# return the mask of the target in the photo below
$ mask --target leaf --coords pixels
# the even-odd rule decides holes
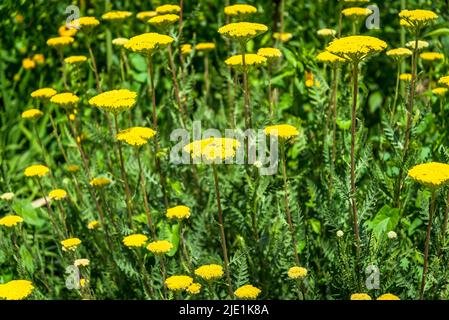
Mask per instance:
[[[314,218],[312,218],[308,220],[309,224],[311,225],[312,229],[316,234],[320,234],[321,229],[321,225],[320,221]]]
[[[43,226],[46,223],[44,219],[40,218],[37,213],[36,209],[33,208],[30,202],[26,200],[21,200],[23,201],[17,201],[12,207],[16,214],[22,216],[26,224],[30,224],[35,226],[39,228]]]
[[[424,37],[435,37],[449,35],[449,28],[439,28],[441,29],[434,30],[426,34]]]
[[[27,246],[22,245],[19,250],[20,258],[21,256],[21,261],[25,269],[30,273],[34,273],[35,269],[34,263],[33,261],[33,257],[26,247]]]
[[[368,228],[372,230],[377,239],[380,239],[382,235],[386,232],[392,231],[398,223],[399,219],[399,208],[393,208],[388,205],[384,205],[379,211],[371,222],[367,222]]]
[[[141,73],[146,72],[147,72],[147,65],[145,60],[141,55],[137,54],[130,54],[130,59],[131,63],[135,69]]]

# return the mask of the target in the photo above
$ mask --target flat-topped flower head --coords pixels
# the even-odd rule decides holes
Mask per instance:
[[[49,99],[56,94],[57,94],[57,91],[55,89],[51,88],[42,88],[36,90],[31,93],[31,97],[33,98],[40,99]]]
[[[124,45],[130,40],[127,38],[119,37],[121,38],[116,38],[112,40],[112,44],[118,47],[124,47]]]
[[[371,9],[358,7],[350,7],[352,8],[347,8],[343,10],[342,9],[342,14],[346,17],[353,19],[357,19],[366,17],[372,14],[373,12]]]
[[[189,218],[190,216],[190,208],[186,206],[182,205],[180,205],[168,209],[166,215],[168,219],[176,219],[180,220]]]
[[[34,54],[32,58],[32,60],[36,62],[37,64],[42,65],[45,63],[45,56],[42,54]]]
[[[293,38],[293,34],[292,33],[284,32],[276,32],[273,34],[273,38],[280,41],[284,43],[287,42]]]
[[[93,230],[99,227],[100,223],[99,225],[99,221],[95,220],[88,222],[87,227],[89,230]]]
[[[192,283],[186,290],[189,294],[196,295],[194,294],[199,294],[201,289],[201,284],[197,283]]]
[[[166,279],[164,282],[168,289],[172,290],[173,291],[183,291],[187,289],[193,282],[193,280],[191,277],[183,275],[175,275]]]
[[[268,27],[262,24],[257,23],[245,22],[239,22],[235,23],[231,23],[226,25],[219,28],[218,31],[222,36],[235,40],[242,42],[245,42],[267,31]]]
[[[440,87],[438,87],[432,90],[433,95],[434,94],[440,96],[445,96],[449,90],[448,88]]]
[[[181,11],[181,7],[179,5],[175,5],[167,4],[166,5],[162,5],[156,8],[156,13],[159,14],[175,14],[180,12]]]
[[[449,182],[449,164],[440,163],[436,162],[431,162],[429,163],[421,164],[414,167],[408,171],[408,175],[415,181],[421,184],[430,188],[437,188],[443,186]]]
[[[126,11],[111,11],[106,13],[105,12],[102,16],[103,21],[104,20],[113,21],[121,21],[131,16],[132,14],[132,12]]]
[[[11,300],[21,300],[25,299],[32,294],[34,287],[31,281],[25,280],[13,280],[4,284],[0,284],[0,299]]]
[[[364,293],[355,293],[350,296],[350,300],[372,300],[372,299],[368,294]]]
[[[58,32],[59,36],[65,36],[74,37],[76,34],[78,30],[75,28],[70,28],[65,25],[65,24],[60,27],[59,26]]]
[[[291,267],[288,271],[288,277],[292,279],[302,279],[306,277],[308,272],[306,268],[302,267],[294,266],[295,267]]]
[[[424,52],[420,54],[420,58],[423,60],[427,61],[431,61],[444,60],[445,57],[444,54],[435,52]]]
[[[317,35],[318,35],[322,37],[334,37],[336,34],[337,33],[336,30],[328,28],[324,28],[317,31]]]
[[[366,3],[370,2],[372,0],[343,0],[343,2],[351,5],[357,4]]]
[[[124,142],[132,146],[139,147],[148,143],[149,139],[153,138],[157,132],[152,129],[144,127],[132,127],[121,131],[116,135],[116,139]]]
[[[94,17],[88,16],[84,17],[81,17],[72,21],[70,25],[83,31],[91,31],[92,29],[100,24],[100,21]]]
[[[387,43],[377,38],[369,36],[349,36],[332,41],[326,49],[329,52],[347,60],[354,62],[359,62],[374,54],[382,51],[387,48]]]
[[[240,146],[240,142],[238,140],[229,138],[218,138],[212,137],[204,139],[195,141],[183,147],[184,151],[189,152],[193,158],[201,158],[207,161],[211,161],[224,160],[235,157],[236,151]]]
[[[401,73],[399,77],[401,81],[410,82],[412,78],[412,74],[408,73],[403,73],[402,75]]]
[[[105,92],[93,97],[88,101],[90,105],[111,113],[117,114],[123,111],[131,109],[135,105],[137,96],[136,92],[125,89],[119,89]]]
[[[408,42],[407,42],[405,46],[410,49],[413,50],[415,50],[415,46],[418,51],[428,48],[430,44],[426,41],[420,40],[417,41],[413,40]]]
[[[387,51],[386,54],[387,56],[391,57],[396,60],[399,60],[406,57],[412,56],[413,52],[410,49],[406,48],[395,48],[397,49],[392,49]]]
[[[416,9],[418,10],[402,10],[399,14],[401,21],[401,25],[414,30],[417,31],[426,26],[430,23],[438,19],[438,15],[432,11],[428,10]]]
[[[76,250],[78,246],[82,243],[80,239],[78,238],[67,238],[69,239],[62,240],[61,243],[62,246],[64,251],[70,250],[72,251]]]
[[[158,13],[155,11],[145,11],[137,13],[136,18],[145,22],[146,22],[151,18],[157,15]]]
[[[50,192],[48,196],[50,199],[58,201],[63,199],[67,197],[67,192],[63,189],[55,189],[51,191]]]
[[[346,62],[346,60],[342,58],[327,51],[326,51],[319,53],[316,57],[318,62],[333,64],[337,63],[341,63]]]
[[[149,24],[159,28],[164,28],[172,25],[179,21],[180,17],[178,15],[174,14],[167,14],[163,15],[159,15],[151,18],[148,21]]]
[[[79,99],[79,97],[74,94],[69,92],[64,92],[66,93],[60,93],[55,95],[51,97],[50,102],[62,107],[68,107],[73,106],[78,103]]]
[[[203,43],[199,43],[195,46],[195,50],[201,52],[201,51],[205,52],[210,51],[215,49],[215,43],[211,42],[205,42]]]
[[[22,217],[15,215],[7,215],[1,218],[0,219],[0,226],[11,227],[13,227],[24,221]]]
[[[245,64],[248,68],[248,66],[255,67],[261,66],[267,62],[267,58],[264,57],[257,54],[245,54]],[[243,56],[241,55],[235,55],[225,60],[225,64],[231,67],[235,67],[239,69],[243,68]]]
[[[225,15],[233,17],[237,17],[241,19],[245,18],[249,15],[253,14],[257,12],[257,8],[251,5],[245,4],[236,4],[234,5],[230,5],[225,7],[224,10]]]
[[[78,267],[81,266],[85,267],[89,266],[90,262],[89,259],[85,259],[85,258],[83,259],[76,259],[74,262],[74,266]]]
[[[390,293],[385,293],[387,294],[383,294],[376,299],[377,300],[400,300],[400,298],[399,297],[395,295]]]
[[[26,70],[34,69],[36,66],[36,62],[33,60],[29,58],[26,58],[22,60],[22,67]]]
[[[249,285],[245,285],[238,288],[234,293],[238,298],[246,300],[252,300],[257,299],[261,292],[261,290],[253,286],[248,284]]]
[[[22,119],[35,120],[39,118],[43,115],[43,112],[38,109],[29,109],[25,111],[21,114]]]
[[[194,271],[195,275],[196,275],[205,280],[210,281],[219,279],[223,277],[224,271],[223,273],[223,268],[221,265],[213,264],[208,264],[210,265],[205,265],[201,266]]]
[[[14,198],[15,194],[12,192],[8,192],[1,194],[0,197],[1,200],[10,201]]]
[[[275,48],[265,47],[267,48],[262,48],[258,49],[257,54],[258,55],[267,58],[268,61],[270,62],[274,61],[274,60],[282,57],[282,53],[279,49]]]
[[[62,36],[58,37],[55,37],[48,39],[46,43],[47,43],[48,46],[56,48],[62,48],[71,44],[74,42],[74,38],[69,36]]]
[[[139,53],[143,55],[150,56],[159,49],[166,47],[174,41],[172,37],[165,35],[157,33],[146,33],[130,38],[129,41],[123,46],[128,50]]]
[[[27,167],[24,172],[24,175],[27,177],[43,177],[47,174],[49,173],[50,169],[47,167],[43,165],[33,165],[28,167]]]
[[[104,177],[96,177],[90,181],[90,185],[96,188],[100,189],[110,184],[111,184],[112,181],[108,178]]]
[[[444,76],[440,78],[438,82],[439,84],[444,85],[449,87],[449,76]]]
[[[88,57],[80,55],[82,56],[70,56],[64,59],[64,61],[66,64],[70,64],[72,65],[76,64],[80,64],[88,60],[87,59],[87,58]]]
[[[271,135],[279,137],[283,139],[287,139],[295,137],[299,135],[299,132],[296,127],[286,124],[279,124],[281,125],[276,125],[268,126],[264,128],[264,131],[266,135]]]
[[[148,251],[152,252],[154,254],[165,254],[167,253],[173,248],[173,244],[170,242],[166,240],[157,240],[159,241],[154,241],[148,244],[148,246],[146,247]]]
[[[128,247],[143,247],[146,243],[148,241],[148,237],[142,234],[133,234],[123,238],[123,244]]]
[[[192,53],[193,48],[191,44],[182,44],[180,48],[182,56],[183,55],[188,55]]]

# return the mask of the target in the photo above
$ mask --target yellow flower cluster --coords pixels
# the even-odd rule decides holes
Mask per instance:
[[[439,84],[448,86],[449,88],[449,76],[444,76],[440,78],[438,82]]]
[[[420,58],[423,60],[430,61],[443,60],[444,58],[444,54],[435,52],[425,52],[420,54]]]
[[[30,281],[26,280],[13,280],[4,284],[0,284],[0,298],[8,300],[22,300],[26,298],[32,294],[34,287]]]
[[[50,102],[51,102],[60,106],[64,107],[71,106],[79,102],[79,97],[74,94],[69,92],[64,92],[66,93],[60,93],[55,95],[51,97]]]
[[[163,15],[160,15],[153,17],[148,20],[148,23],[154,26],[159,27],[165,27],[173,24],[179,21],[179,16],[175,14],[167,14]]]
[[[160,48],[166,47],[174,41],[172,37],[164,35],[157,33],[146,33],[130,38],[129,41],[123,46],[127,49],[144,55],[151,55]]]
[[[29,58],[26,58],[22,60],[22,66],[25,70],[34,69],[36,66],[36,62],[33,60]]]
[[[206,42],[204,43],[199,43],[195,46],[195,50],[200,51],[209,51],[215,49],[215,43],[211,42]]]
[[[403,73],[402,75],[401,73],[399,77],[401,81],[403,81],[410,82],[412,78],[412,74],[408,73]]]
[[[23,218],[19,216],[15,215],[7,215],[0,219],[0,224],[1,226],[12,227],[18,224],[23,222]]]
[[[401,19],[401,25],[408,27],[408,28],[419,29],[427,25],[428,23],[438,19],[438,15],[431,11],[427,10],[418,9],[416,10],[403,10],[398,14]]]
[[[282,57],[282,54],[280,50],[276,48],[272,48],[268,47],[266,48],[262,48],[258,49],[257,54],[258,55],[266,58],[270,60],[273,59]]]
[[[326,51],[319,53],[316,57],[319,62],[328,63],[334,64],[333,63],[345,62],[346,60],[342,58],[327,51]]]
[[[133,128],[126,129],[119,132],[116,136],[117,140],[122,141],[132,146],[140,147],[141,146],[146,144],[150,138],[151,138],[155,136],[156,132],[150,128],[142,127],[131,127]]]
[[[411,56],[413,53],[410,49],[404,48],[395,48],[397,49],[392,49],[387,51],[386,54],[388,56],[395,58],[399,58]]]
[[[167,4],[168,5],[163,5],[156,8],[157,15],[158,14],[164,14],[179,13],[181,10],[180,6]]]
[[[81,240],[78,238],[71,238],[63,240],[62,239],[61,243],[63,247],[63,250],[71,250],[73,251],[77,249],[77,247],[81,244]]]
[[[257,54],[245,54],[245,65],[248,66],[259,66],[267,62],[267,58],[264,57]],[[225,60],[225,64],[229,66],[236,67],[243,67],[243,59],[242,55],[235,55]]]
[[[77,31],[77,29],[75,28],[68,28],[65,24],[58,29],[58,34],[61,36],[67,36],[72,37],[76,35]]]
[[[127,18],[131,16],[132,14],[131,12],[127,11],[111,11],[106,13],[105,12],[102,16],[102,19],[105,20],[122,20]]]
[[[367,16],[373,13],[373,11],[367,8],[355,7],[351,7],[353,8],[349,8],[342,10],[342,14],[347,17],[354,18],[366,17]]]
[[[191,54],[192,50],[192,45],[190,44],[184,44],[182,45],[181,46],[181,54],[183,55],[187,55]]]
[[[350,300],[372,300],[371,296],[367,295],[369,294],[361,293],[356,293],[351,295]]]
[[[144,12],[140,12],[136,14],[137,19],[147,22],[146,21],[149,19],[157,15],[157,12],[155,11],[142,11]]]
[[[194,271],[195,274],[205,280],[209,281],[218,279],[222,277],[224,273],[223,271],[223,267],[219,265],[215,264],[211,264],[207,265],[204,265],[198,268]]]
[[[379,300],[400,300],[400,298],[399,297],[395,295],[390,293],[385,293],[387,294],[383,294],[376,299]]]
[[[235,4],[237,5],[232,5],[224,7],[224,13],[229,16],[240,16],[245,15],[252,14],[257,12],[257,8],[251,5],[243,4]]]
[[[120,37],[121,38],[116,38],[112,40],[112,44],[120,47],[123,47],[129,40],[128,38],[124,38]]]
[[[220,34],[231,39],[242,41],[246,41],[263,33],[267,31],[268,27],[262,24],[257,23],[245,22],[239,22],[235,23],[231,23],[221,27],[217,30]]]
[[[67,197],[67,192],[65,190],[61,189],[56,189],[51,191],[50,191],[49,195],[48,195],[50,199],[55,200],[61,200]]]
[[[96,220],[92,220],[94,221],[90,221],[87,225],[87,228],[90,230],[96,229],[99,225],[99,222]]]
[[[430,188],[437,188],[448,183],[449,181],[449,165],[447,164],[435,162],[431,162],[429,163],[421,164],[414,167],[408,171],[408,175],[415,181],[421,184]]]
[[[306,277],[308,272],[306,268],[302,267],[294,266],[295,267],[291,267],[288,271],[288,277],[292,279],[301,279]]]
[[[421,50],[425,49],[429,47],[429,43],[427,41],[419,40],[417,42],[415,41],[411,41],[407,42],[405,46],[410,49],[415,50],[415,46],[417,45],[417,50]]]
[[[236,149],[240,148],[240,142],[234,139],[228,138],[218,138],[212,137],[206,139],[195,141],[183,147],[183,149],[191,154],[193,158],[202,158],[211,161],[219,160],[219,159],[223,160],[234,157],[236,153]]]
[[[43,165],[34,165],[27,167],[24,172],[25,176],[28,177],[42,177],[46,175],[50,170],[49,168]]]
[[[87,29],[88,31],[92,28],[98,26],[100,23],[101,22],[94,17],[88,17],[90,16],[86,17],[81,17],[72,21],[71,25],[75,27],[79,27],[81,29]]]
[[[148,239],[148,237],[142,234],[133,234],[123,238],[123,244],[128,247],[143,247],[147,241]]]
[[[326,49],[328,51],[340,57],[354,62],[358,62],[364,59],[373,54],[383,51],[388,46],[385,42],[377,38],[369,36],[349,36],[332,41]]]
[[[264,130],[264,131],[266,135],[270,135],[277,136],[284,139],[288,139],[299,135],[299,132],[294,126],[286,124],[280,124],[282,125],[277,125],[267,126]]]
[[[110,184],[111,182],[112,181],[108,178],[102,177],[98,177],[96,178],[95,178],[90,181],[90,185],[96,188],[102,188]]]
[[[186,206],[182,205],[178,206],[171,208],[168,209],[166,214],[167,218],[172,219],[176,219],[180,220],[185,219],[190,217],[190,208]]]
[[[45,58],[43,54],[34,54],[32,58],[32,60],[39,64],[44,64],[45,62]]]
[[[164,283],[168,288],[169,289],[175,291],[183,291],[187,289],[193,282],[193,280],[191,277],[183,275],[177,275],[167,278]]]
[[[201,288],[201,284],[197,283],[192,283],[186,290],[189,294],[193,294],[194,295],[200,293]]]
[[[65,57],[64,62],[67,64],[76,64],[81,63],[87,61],[87,57],[85,56],[70,56],[66,58]]]
[[[324,28],[322,29],[321,29],[317,31],[317,35],[324,37],[333,36],[337,35],[336,34],[336,31],[334,29]]]
[[[239,288],[234,292],[237,297],[241,299],[249,300],[253,300],[257,298],[260,295],[261,291],[261,290],[251,285],[245,285]]]
[[[164,254],[168,252],[173,248],[173,244],[170,242],[166,240],[157,240],[159,241],[154,241],[148,244],[147,249],[148,250],[154,254]]]
[[[43,114],[43,112],[38,109],[31,109],[24,111],[21,115],[21,116],[23,119],[27,119],[34,120],[41,117]]]
[[[439,87],[432,90],[433,95],[434,94],[437,95],[442,96],[446,95],[449,89],[447,88],[441,87]]]
[[[48,99],[55,95],[57,92],[55,89],[51,88],[42,88],[37,90],[36,90],[31,93],[31,97],[34,98],[43,98]]]
[[[273,38],[282,42],[287,42],[292,39],[293,35],[292,33],[282,32],[283,33],[276,32],[273,34]]]
[[[136,92],[125,89],[119,89],[115,90],[107,91],[96,96],[95,96],[89,100],[89,104],[93,106],[97,107],[103,110],[116,114],[129,109],[135,105],[137,96]]]
[[[74,38],[69,36],[59,36],[61,37],[56,37],[48,39],[46,43],[47,43],[48,46],[52,47],[61,48],[68,45],[72,44],[74,42]]]

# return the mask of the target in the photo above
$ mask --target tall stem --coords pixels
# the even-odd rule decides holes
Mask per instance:
[[[208,54],[206,51],[204,58],[204,73],[205,89],[205,93],[206,101],[209,101],[209,92],[210,88],[209,79],[209,61]]]
[[[172,78],[175,93],[175,97],[178,107],[179,111],[181,114],[181,122],[184,127],[185,114],[185,110],[181,101],[180,95],[180,91],[178,82],[177,78],[176,69],[174,62],[174,59],[171,45],[168,45],[168,50],[169,60]]]
[[[249,89],[248,82],[248,72],[246,62],[245,51],[245,43],[241,44],[242,59],[243,75],[244,97],[244,101],[245,123],[245,129],[250,129],[252,121],[251,118],[250,101],[248,87]]]
[[[65,90],[68,90],[67,77],[66,72],[66,68],[65,64],[64,59],[63,49],[58,49],[59,58],[61,63],[62,70],[62,74],[64,87]]]
[[[435,209],[435,205],[436,189],[432,190],[432,191],[430,203],[429,214],[429,219],[427,228],[425,244],[424,251],[424,263],[421,283],[420,294],[420,300],[423,300],[426,280],[426,277],[428,269],[428,264],[429,248],[431,231],[433,216]]]
[[[55,232],[55,233],[59,235],[61,239],[63,238],[60,230],[57,225],[55,220],[53,219],[55,218],[53,210],[52,210],[45,193],[42,185],[38,177],[36,180],[38,184],[40,191],[43,196],[45,204],[47,208],[51,223]]]
[[[393,121],[396,112],[397,100],[398,100],[399,92],[400,80],[401,66],[399,62],[398,61],[397,68],[397,74],[396,81],[395,94],[393,104],[391,110],[391,118]]]
[[[94,74],[97,88],[98,92],[102,92],[98,70],[95,57],[92,50],[90,40],[88,40],[87,45],[90,57],[92,64]]]
[[[154,240],[156,240],[156,234],[152,220],[151,215],[150,208],[147,197],[146,188],[145,178],[141,162],[140,151],[141,150],[136,150],[136,155],[138,163],[140,175],[140,182],[142,191],[142,195],[144,202],[144,206],[147,218],[147,223],[150,231]]]
[[[338,90],[339,72],[339,68],[336,64],[334,67],[333,65],[333,82],[331,100],[331,106],[333,115],[332,142],[332,162],[335,167],[336,155],[336,143],[337,145],[336,136],[337,114],[337,96]]]

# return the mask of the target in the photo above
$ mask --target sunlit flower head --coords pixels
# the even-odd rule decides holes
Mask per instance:
[[[67,64],[79,64],[84,62],[87,61],[87,57],[85,56],[70,56],[66,58],[65,57],[64,62]]]
[[[147,249],[149,251],[153,253],[154,254],[165,254],[170,251],[173,247],[173,244],[170,242],[166,240],[157,240],[159,241],[154,241],[148,244]]]
[[[201,158],[210,161],[224,160],[229,158],[233,158],[236,154],[236,150],[240,147],[240,142],[237,140],[229,138],[218,138],[213,137],[200,140],[198,140],[186,145],[183,149],[191,154],[193,158]]]
[[[26,58],[22,60],[22,66],[25,70],[34,69],[36,66],[36,62],[33,60],[29,58]]]
[[[204,43],[200,43],[196,44],[195,49],[197,51],[206,51],[214,50],[216,46],[215,47],[215,43],[211,42],[202,42]]]
[[[104,20],[115,21],[120,21],[125,19],[131,16],[132,14],[132,12],[126,11],[112,11],[105,13],[102,16],[103,21]]]
[[[435,52],[424,52],[420,54],[420,58],[423,60],[427,61],[431,61],[444,60],[445,57],[444,54]]]
[[[190,208],[186,206],[182,205],[180,205],[168,209],[166,214],[167,218],[172,219],[176,219],[180,220],[189,218],[190,216]]]
[[[48,197],[53,200],[61,200],[67,197],[67,192],[65,190],[61,189],[55,189],[51,191],[50,192],[48,196]]]
[[[153,17],[148,20],[148,23],[152,25],[157,27],[162,28],[172,25],[177,22],[178,22],[180,18],[178,15],[174,14],[167,14],[163,15],[160,15]]]
[[[261,292],[261,290],[251,285],[246,285],[239,287],[234,293],[238,298],[246,300],[252,300],[257,299]]]
[[[318,61],[324,63],[331,63],[329,64],[340,63],[345,62],[346,60],[342,58],[327,51],[325,51],[320,53],[316,56],[317,60]]]
[[[336,30],[328,28],[324,28],[317,31],[317,35],[324,37],[332,37],[336,35]]]
[[[43,165],[33,165],[28,167],[27,167],[24,172],[24,175],[27,177],[43,177],[47,174],[49,173],[50,169],[47,167]]]
[[[260,66],[267,62],[267,58],[264,57],[257,54],[245,54],[245,65],[255,67]],[[235,55],[225,60],[225,64],[232,67],[242,68],[243,66],[243,56],[241,55]]]
[[[55,37],[48,39],[46,43],[47,43],[48,46],[58,48],[62,48],[71,44],[74,42],[74,38],[69,36],[62,36],[58,37]]]
[[[10,201],[14,198],[15,194],[12,192],[8,192],[1,194],[0,197],[1,200]]]
[[[192,283],[186,290],[189,294],[196,295],[194,294],[199,294],[201,289],[201,284],[197,283]]]
[[[167,4],[166,5],[162,5],[156,8],[157,15],[158,14],[175,14],[180,12],[181,11],[181,7],[179,5],[175,5]]]
[[[34,287],[31,281],[25,280],[13,280],[4,284],[0,284],[0,298],[7,300],[21,300],[25,299],[32,294]]]
[[[180,48],[182,56],[183,55],[187,55],[191,54],[193,49],[191,44],[182,44]]]
[[[136,14],[137,19],[141,20],[145,22],[149,21],[147,20],[157,15],[157,12],[155,11],[142,11],[144,12],[140,12]]]
[[[74,265],[78,267],[80,266],[87,267],[90,263],[89,259],[85,259],[86,258],[82,259],[77,259],[74,261]]]
[[[262,24],[257,23],[245,22],[239,22],[235,23],[231,23],[226,25],[219,28],[218,31],[222,36],[235,40],[242,42],[247,41],[267,31],[268,27]]]
[[[278,33],[280,32],[276,32],[273,34],[273,38],[279,41],[284,43],[287,42],[292,39],[293,35],[294,34],[286,32]]]
[[[413,50],[415,50],[416,43],[417,45],[417,50],[422,50],[428,48],[430,44],[427,41],[419,40],[417,42],[414,40],[407,42],[405,46],[410,49]]]
[[[405,22],[400,24],[414,30],[419,30],[429,24],[429,23],[438,19],[438,15],[432,11],[428,10],[416,9],[418,10],[402,10],[399,14],[400,20]]]
[[[282,52],[279,50],[280,49],[267,47],[268,48],[262,48],[258,49],[257,54],[258,55],[267,58],[267,60],[271,62],[272,61],[274,60],[282,57]]]
[[[430,188],[437,188],[443,186],[449,182],[449,165],[447,164],[435,162],[428,163],[417,165],[408,171],[408,175],[415,181],[421,184]]]
[[[399,77],[401,81],[410,82],[412,78],[412,74],[408,73],[403,73],[402,75],[401,73]]]
[[[394,231],[389,231],[387,234],[388,239],[392,240],[397,238],[397,233]]]
[[[413,52],[410,49],[406,48],[397,48],[395,49],[387,50],[386,55],[393,58],[397,60],[399,60],[406,57],[412,56]]]
[[[90,231],[91,230],[95,229],[99,227],[99,221],[95,220],[88,222],[87,227]]]
[[[146,243],[148,241],[148,237],[142,234],[133,234],[123,238],[123,244],[128,247],[143,247]]]
[[[124,38],[120,37],[121,38],[116,38],[112,40],[112,44],[119,47],[124,47],[125,45],[129,40],[128,38]]]
[[[148,143],[149,139],[153,138],[156,133],[153,129],[144,127],[132,127],[121,131],[116,135],[116,139],[124,142],[132,146],[139,147]]]
[[[80,30],[86,31],[88,32],[92,30],[92,29],[100,24],[100,21],[94,17],[90,17],[88,16],[86,17],[81,17],[72,21],[69,26],[72,26],[79,29]]]
[[[306,268],[302,267],[294,266],[295,267],[291,267],[288,271],[288,277],[292,279],[302,279],[306,277],[308,272]]]
[[[43,88],[36,90],[31,93],[31,97],[33,98],[48,99],[57,94],[57,91],[55,89],[51,88]]]
[[[444,76],[440,78],[438,82],[439,84],[444,85],[449,87],[449,76]]]
[[[64,92],[66,93],[60,93],[55,95],[51,97],[50,102],[51,102],[58,105],[63,107],[67,107],[72,106],[78,103],[79,99],[79,97],[74,94],[69,92]]]
[[[136,103],[137,93],[133,91],[126,89],[118,89],[104,92],[89,99],[88,103],[92,106],[94,106],[102,110],[116,114],[117,114],[123,111],[131,109]]]
[[[350,300],[372,300],[372,299],[368,294],[362,293],[356,293],[351,295]]]
[[[32,60],[36,62],[37,64],[41,65],[45,63],[45,56],[42,54],[34,54],[32,58]]]
[[[61,243],[63,247],[63,250],[69,250],[73,251],[77,249],[78,246],[82,243],[80,239],[78,238],[71,238],[63,240],[62,239]]]
[[[25,111],[21,114],[21,116],[23,119],[34,120],[40,118],[43,114],[43,112],[38,109],[29,109]]]
[[[342,14],[346,17],[354,19],[357,19],[366,17],[372,14],[374,12],[373,11],[367,8],[355,7],[351,7],[353,8],[347,8],[343,10],[342,9]]]
[[[13,227],[24,221],[22,217],[15,215],[7,215],[1,218],[0,219],[0,226],[11,227]]]
[[[253,14],[257,12],[257,8],[251,5],[243,4],[236,4],[234,5],[226,6],[224,9],[224,13],[229,16],[243,18],[247,17],[249,15]]]
[[[400,300],[400,298],[399,297],[395,295],[390,293],[385,293],[387,294],[383,294],[376,299],[379,300]]]
[[[172,37],[164,35],[157,33],[146,33],[130,38],[129,41],[123,46],[127,49],[134,52],[141,53],[139,54],[150,56],[159,49],[166,47],[174,41]]]
[[[175,276],[168,277],[164,282],[168,289],[172,290],[173,291],[183,291],[187,289],[193,282],[193,280],[191,277],[183,275],[173,275]]]
[[[329,52],[336,55],[349,61],[355,62],[359,62],[365,59],[374,54],[382,51],[387,48],[387,43],[377,38],[369,36],[349,36],[332,41],[326,49]]]
[[[270,135],[277,136],[283,139],[287,139],[295,137],[299,135],[299,131],[294,126],[286,124],[279,124],[281,125],[276,125],[268,126],[264,128],[264,131],[266,135]]]
[[[210,265],[205,265],[201,266],[195,270],[194,274],[201,278],[208,281],[216,280],[222,278],[224,273],[223,271],[223,267],[219,265],[215,264],[208,264]]]
[[[58,32],[59,36],[65,36],[74,37],[76,34],[78,30],[75,28],[68,28],[65,24],[60,27],[59,26]]]
[[[103,177],[99,177],[95,178],[90,181],[90,185],[96,188],[102,188],[108,185],[112,182],[109,178]]]

